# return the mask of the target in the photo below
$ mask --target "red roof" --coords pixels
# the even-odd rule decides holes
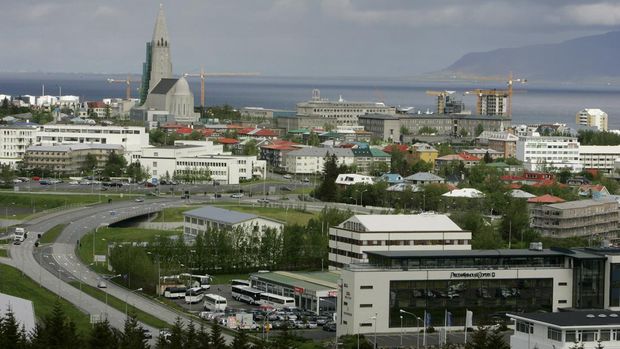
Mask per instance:
[[[396,149],[402,152],[406,152],[409,150],[409,146],[405,144],[390,144],[392,145],[387,145],[387,146],[383,148],[383,151],[387,153],[392,153],[390,152],[394,149]]]
[[[88,102],[87,104],[89,108],[105,108],[106,106],[106,104],[101,101],[96,101],[92,102]]]
[[[231,138],[221,137],[216,139],[216,142],[223,144],[235,144],[239,143],[239,141],[235,139]]]
[[[215,133],[215,130],[211,129],[202,129],[202,131],[203,135],[208,136],[210,136]]]
[[[185,125],[177,124],[167,124],[162,126],[161,127],[161,128],[168,129],[175,129],[186,128],[186,126]]]
[[[191,134],[193,131],[193,129],[185,127],[181,128],[176,129],[176,133],[179,134]]]
[[[523,186],[520,184],[516,183],[512,183],[508,185],[509,189],[519,189]]]
[[[558,183],[557,184],[554,180],[548,179],[546,180],[542,180],[535,183],[530,186],[534,187],[538,187],[551,186],[556,184],[560,187],[564,188],[568,186],[566,184]]]
[[[477,157],[467,153],[463,152],[458,154],[464,161],[480,161],[480,158]]]
[[[530,203],[550,204],[557,203],[565,202],[565,200],[561,198],[548,194],[547,194],[533,198],[528,199],[527,202]]]
[[[254,135],[258,136],[267,137],[274,137],[278,136],[278,133],[275,131],[268,129],[259,129]]]
[[[607,188],[603,185],[599,184],[584,184],[579,187],[580,192],[581,191],[591,191],[600,192]]]
[[[263,145],[260,147],[266,149],[281,150],[294,150],[299,149],[302,145],[297,143],[285,140],[275,140],[270,143],[270,144]]]

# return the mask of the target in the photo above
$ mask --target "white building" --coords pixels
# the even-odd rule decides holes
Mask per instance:
[[[374,184],[373,177],[364,175],[356,174],[339,174],[335,182],[337,185],[341,185],[346,186],[357,184],[368,184],[370,185]]]
[[[6,125],[0,126],[0,164],[5,165],[10,165],[15,168],[16,164],[20,162],[23,158],[27,148],[35,143],[38,130],[38,125],[18,125]]]
[[[144,148],[149,146],[149,135],[144,127],[126,126],[77,125],[57,124],[47,124],[41,126],[37,135],[36,144],[41,145],[70,144],[81,144],[85,143],[98,144],[117,144],[122,145],[127,154],[140,151]]]
[[[444,326],[444,315],[447,309],[452,315],[451,330],[462,330],[465,324],[466,310],[473,310],[473,327],[494,315],[515,312],[556,312],[564,307],[579,310],[610,308],[617,311],[620,298],[620,250],[615,248],[545,249],[537,245],[530,249],[417,251],[413,250],[396,250],[384,245],[382,251],[367,251],[368,262],[346,266],[341,271],[342,292],[338,292],[337,335],[356,334],[418,332],[425,322],[416,323],[416,316],[423,319],[426,312],[426,325],[437,329]],[[589,273],[582,273],[585,268]]]
[[[351,166],[355,160],[354,155],[352,150],[348,148],[326,148],[308,147],[288,152],[285,156],[285,168],[288,173],[299,174],[312,174],[321,173],[324,168],[324,160],[327,155],[335,155],[338,166],[343,165]]]
[[[515,323],[515,331],[510,338],[510,348],[515,349],[529,349],[533,348],[546,349],[565,349],[574,348],[576,344],[583,345],[583,349],[594,349],[600,346],[607,349],[620,349],[620,312],[596,309],[588,311],[575,311],[555,313],[545,313],[507,314]]]
[[[234,155],[223,151],[223,146],[214,144],[210,141],[176,141],[174,146],[160,147],[147,147],[142,149],[139,156],[134,155],[132,161],[138,161],[153,177],[160,178],[165,177],[181,179],[188,178],[195,178],[197,182],[205,182],[203,178],[208,173],[209,180],[225,184],[237,184],[242,180],[248,180],[254,177],[265,178],[266,172],[266,161],[258,160],[256,156]]]
[[[368,114],[385,114],[392,115],[396,114],[396,108],[388,106],[381,102],[358,102],[346,101],[340,97],[338,101],[332,101],[320,98],[320,91],[315,89],[311,100],[297,104],[297,115],[302,116],[316,116],[334,121],[332,123],[339,126],[344,125],[357,125],[357,120],[358,116]]]
[[[615,164],[616,160],[620,159],[620,145],[612,146],[582,145],[579,148],[581,163],[584,169],[595,169],[604,174],[613,174],[615,170]]]
[[[19,330],[24,329],[26,333],[32,333],[35,329],[36,324],[33,304],[30,300],[0,293],[0,317],[3,317],[11,310],[18,324]]]
[[[224,209],[212,206],[206,206],[196,209],[184,212],[184,237],[186,241],[194,241],[198,234],[203,233],[210,229],[225,230],[241,229],[248,233],[258,233],[262,235],[267,229],[273,229],[281,233],[284,226],[282,222],[266,218],[260,217],[256,215],[229,210]]]
[[[580,145],[576,137],[560,136],[521,136],[517,142],[516,158],[522,162],[525,169],[532,171],[560,170],[567,169],[573,172],[580,172],[583,168],[579,159]]]
[[[65,95],[59,97],[58,104],[61,106],[74,108],[80,106],[80,100],[79,96]]]
[[[471,250],[471,232],[463,230],[459,227],[446,215],[430,214],[420,214],[418,215],[356,215],[329,230],[329,266],[340,268],[351,263],[368,262],[366,252],[373,251],[396,251],[437,250],[447,251],[456,250]]]
[[[597,108],[592,109],[584,109],[580,111],[576,114],[576,121],[577,125],[590,127],[594,127],[600,131],[608,131],[608,116],[605,112]]]

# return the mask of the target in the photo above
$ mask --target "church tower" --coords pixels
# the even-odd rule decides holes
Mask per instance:
[[[156,21],[150,46],[151,50],[151,65],[148,92],[152,91],[162,78],[172,78],[172,67],[170,51],[170,45],[166,22],[162,5],[160,5],[160,9]]]

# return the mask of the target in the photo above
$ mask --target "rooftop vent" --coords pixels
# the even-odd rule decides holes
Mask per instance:
[[[587,314],[586,317],[591,318],[595,318],[595,315],[591,314]]]
[[[598,317],[603,318],[607,317],[607,315],[605,314],[598,314]]]
[[[536,251],[541,251],[543,250],[543,246],[542,242],[531,242],[529,246],[529,250]]]
[[[613,317],[614,318],[618,317],[618,314],[614,313],[610,314],[609,313],[609,317]]]

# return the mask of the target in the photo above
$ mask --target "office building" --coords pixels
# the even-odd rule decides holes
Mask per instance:
[[[352,150],[348,148],[326,148],[308,147],[288,152],[285,156],[285,168],[286,172],[294,174],[313,174],[322,173],[324,169],[324,164],[326,156],[330,156],[335,155],[338,166],[343,165],[349,166],[354,164],[354,155]]]
[[[31,146],[27,148],[23,158],[23,168],[28,171],[35,171],[39,169],[47,170],[58,175],[91,175],[96,169],[101,170],[105,165],[111,153],[115,153],[122,156],[124,152],[123,146],[116,144],[64,144],[62,145],[53,145]],[[97,161],[96,168],[85,168],[88,154],[94,155]]]
[[[367,253],[373,251],[401,251],[434,250],[450,251],[471,249],[471,232],[463,230],[459,227],[446,215],[432,214],[404,215],[373,215],[355,215],[335,227],[329,229],[329,267],[341,268],[351,263],[368,262]]]
[[[597,145],[581,145],[579,148],[579,152],[580,160],[584,170],[595,170],[606,175],[614,175],[616,167],[615,164],[618,159],[620,159],[620,145],[601,146]]]
[[[531,227],[537,230],[545,236],[564,238],[576,236],[616,240],[620,221],[618,202],[611,199],[601,199],[597,200],[589,199],[536,206],[532,208],[531,215]]]
[[[358,102],[346,101],[340,97],[338,101],[332,101],[320,98],[320,91],[315,89],[311,100],[297,104],[297,115],[304,117],[318,117],[324,120],[330,120],[335,126],[350,125],[357,125],[359,116],[367,114],[379,114],[396,115],[396,108],[388,106],[381,102]],[[317,125],[323,125],[323,123],[318,123]]]
[[[516,158],[523,163],[524,168],[531,171],[543,171],[550,170],[559,171],[566,169],[572,172],[580,172],[583,168],[579,158],[580,149],[580,145],[576,137],[564,136],[520,136],[517,142]]]
[[[38,130],[38,125],[26,123],[21,124],[5,125],[0,126],[0,164],[5,165],[9,165],[13,168],[16,168],[18,164],[23,158],[27,148],[35,143]]]
[[[144,127],[128,126],[77,125],[58,124],[46,124],[41,126],[37,134],[35,144],[40,145],[75,144],[113,144],[122,145],[127,153],[139,151],[143,148],[149,146],[149,135]]]
[[[605,112],[600,109],[594,108],[596,109],[584,109],[580,111],[576,114],[576,124],[580,126],[592,127],[597,129],[599,131],[608,131],[608,116]]]
[[[446,311],[452,315],[451,330],[462,330],[465,324],[466,309],[472,311],[474,326],[493,316],[502,316],[506,313],[553,312],[569,308],[586,310],[611,308],[618,311],[620,296],[620,249],[608,248],[543,249],[541,245],[535,243],[530,249],[411,251],[388,250],[385,246],[382,251],[367,251],[368,262],[348,265],[341,270],[341,291],[338,295],[337,335],[354,334],[417,332],[416,317],[424,318],[425,312],[427,327],[443,327]],[[403,314],[401,310],[416,315]]]

